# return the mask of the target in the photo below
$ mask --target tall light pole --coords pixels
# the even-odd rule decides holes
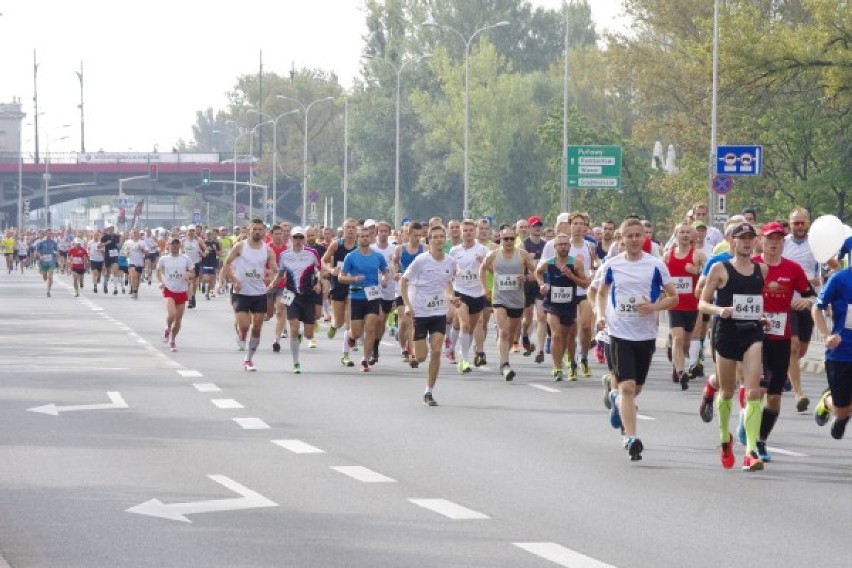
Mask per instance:
[[[250,135],[249,139],[250,141],[250,154],[252,162],[250,163],[249,182],[249,219],[251,219],[253,214],[253,177],[254,161],[253,148],[254,132],[263,126],[268,124],[272,124],[273,120],[267,120],[259,123],[249,131]]]
[[[420,61],[420,60],[431,57],[431,54],[426,54],[404,61],[401,65],[397,65],[388,59],[380,59],[366,54],[365,58],[386,63],[392,67],[396,74],[396,97],[395,120],[395,178],[394,187],[395,191],[394,198],[394,226],[399,228],[400,220],[400,113],[401,73],[408,64]]]
[[[479,34],[492,28],[503,27],[510,25],[509,21],[501,21],[497,23],[481,27],[466,39],[462,33],[451,27],[440,24],[430,19],[421,25],[428,27],[435,27],[445,29],[456,33],[465,45],[465,110],[464,133],[464,188],[463,217],[470,218],[469,203],[469,118],[470,112],[469,89],[469,70],[470,48],[473,39]]]
[[[272,170],[273,170],[272,179],[272,221],[274,225],[277,218],[277,152],[278,148],[277,141],[278,121],[283,117],[300,112],[298,108],[279,115],[272,120],[274,126],[273,139]],[[255,113],[261,116],[267,116],[272,117],[254,109],[248,109],[248,112]]]
[[[50,179],[49,167],[50,161],[50,147],[51,139],[48,133],[47,140],[46,154],[44,162],[45,166],[45,170],[43,175],[44,187],[44,219],[45,223],[44,226],[45,230],[50,229],[50,195],[49,197]],[[66,135],[53,140],[58,141],[66,140],[70,137]],[[59,128],[66,128],[71,125],[63,125]]]
[[[716,209],[714,201],[714,196],[712,188],[714,175],[716,171],[717,137],[717,105],[719,74],[718,68],[719,50],[719,0],[714,0],[714,12],[712,74],[712,95],[711,118],[711,144],[709,160],[708,201],[708,222],[712,222],[715,216]]]
[[[225,124],[237,126],[241,131],[234,139],[233,148],[233,204],[232,217],[233,227],[237,228],[237,152],[238,142],[240,138],[248,133],[248,129],[243,125],[232,120],[228,120]]]
[[[75,72],[78,78],[80,85],[80,102],[79,106],[80,112],[80,135],[81,153],[85,153],[84,115],[84,85],[83,62],[81,59],[80,66],[80,70]]]
[[[330,96],[315,100],[306,105],[297,99],[277,94],[277,98],[294,102],[300,105],[301,109],[304,114],[303,168],[302,205],[302,209],[301,222],[302,226],[306,226],[307,214],[307,205],[308,165],[308,141],[309,137],[308,126],[308,120],[310,108],[315,104],[333,100],[334,98]]]

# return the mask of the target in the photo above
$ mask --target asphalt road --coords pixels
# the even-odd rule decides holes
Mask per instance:
[[[270,351],[272,325],[266,326],[255,373],[244,373],[231,328],[232,316],[225,298],[204,301],[187,313],[175,354],[160,342],[164,311],[155,288],[143,286],[139,300],[90,292],[76,299],[60,275],[52,298],[47,298],[38,275],[0,275],[0,496],[0,552],[11,567],[244,567],[524,567],[619,568],[848,565],[851,549],[847,539],[852,513],[852,454],[849,439],[836,441],[807,414],[796,414],[790,396],[770,442],[774,459],[762,473],[740,471],[741,447],[736,469],[723,471],[718,458],[718,427],[698,419],[699,385],[685,392],[671,383],[665,353],[659,350],[646,390],[639,399],[644,461],[630,462],[601,402],[600,366],[594,365],[594,377],[556,384],[549,381],[549,366],[515,355],[516,380],[508,384],[497,375],[493,336],[488,347],[489,368],[461,377],[445,363],[434,395],[441,406],[427,409],[421,403],[425,375],[400,363],[396,347],[383,346],[383,358],[369,375],[339,366],[340,341],[320,337],[318,350],[302,349],[303,375],[293,375],[286,340],[281,354]],[[806,390],[814,401],[826,382],[823,376],[804,375]]]

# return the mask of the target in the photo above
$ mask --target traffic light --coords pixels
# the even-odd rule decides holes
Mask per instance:
[[[149,179],[157,181],[158,177],[158,165],[156,164],[149,164]]]
[[[118,218],[118,223],[122,224],[126,223],[126,211],[124,208],[120,208],[122,209],[119,209]]]
[[[210,185],[211,181],[211,170],[208,168],[206,168],[201,170],[201,182],[203,186],[207,186]]]

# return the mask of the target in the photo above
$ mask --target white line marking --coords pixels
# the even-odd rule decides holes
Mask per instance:
[[[792,457],[810,457],[806,454],[800,453],[779,448],[773,447],[767,447],[771,452]]]
[[[176,361],[171,360],[167,360],[166,363],[173,366],[177,367],[181,367],[184,366],[180,363]]]
[[[144,338],[140,338],[135,340],[137,341],[135,342],[142,344],[147,344],[148,342]]]
[[[556,393],[560,392],[559,390],[554,388],[542,385],[536,384],[529,384],[531,387],[539,389],[543,391],[552,393]]]
[[[272,440],[273,443],[294,453],[300,454],[315,453],[325,453],[323,450],[299,440]]]
[[[214,392],[221,392],[221,388],[213,383],[193,383],[193,385],[198,391],[203,393]]]
[[[178,370],[177,373],[185,378],[194,378],[203,377],[202,373],[196,370],[188,369],[190,370]]]
[[[516,546],[533,554],[567,568],[614,568],[613,566],[584,555],[555,543],[549,542],[541,542],[537,543],[512,543]]]
[[[639,414],[637,414],[636,417],[637,419],[642,420],[650,421],[652,420],[656,420],[655,418],[650,416]]]
[[[222,409],[241,409],[245,407],[237,401],[233,399],[211,399],[211,401],[217,408]]]
[[[407,499],[412,503],[452,519],[462,520],[467,519],[489,519],[487,515],[478,512],[444,499]]]
[[[383,345],[389,347],[393,347],[398,344],[385,341],[381,341],[381,345]]]
[[[150,345],[145,345],[144,347],[147,351],[152,352],[158,353],[159,351],[153,346],[149,344]]]
[[[395,483],[395,480],[362,466],[331,466],[332,469],[359,481],[366,483]]]
[[[261,419],[251,417],[253,418],[234,418],[232,419],[244,429],[268,429],[271,427]]]

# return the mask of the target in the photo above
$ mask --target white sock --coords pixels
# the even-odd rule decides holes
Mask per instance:
[[[349,354],[350,350],[349,343],[349,330],[345,329],[343,337],[343,353],[344,355]]]
[[[468,358],[472,340],[471,333],[460,333],[461,352],[462,360],[467,360]]]
[[[697,362],[700,349],[700,344],[699,340],[695,339],[690,341],[689,345],[687,366],[693,365]]]
[[[459,336],[460,330],[453,327],[451,327],[449,336],[450,340],[450,350],[455,351],[456,346]]]

